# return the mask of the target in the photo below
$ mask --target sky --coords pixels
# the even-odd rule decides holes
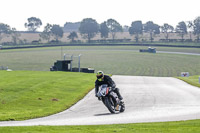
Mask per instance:
[[[133,21],[141,20],[143,24],[148,21],[152,21],[157,24],[161,26],[165,23],[167,23],[175,27],[179,22],[184,21],[191,21],[200,16],[200,0],[0,0],[1,4],[0,11],[0,23],[8,24],[9,26],[18,30],[23,31],[28,30],[24,27],[24,23],[26,23],[28,18],[33,17],[40,18],[43,24],[37,31],[43,31],[44,26],[48,23],[53,24],[57,24],[63,27],[66,22],[79,22],[86,18],[91,18],[95,19],[99,24],[111,18],[116,20],[118,22],[123,26],[125,25],[130,26]]]

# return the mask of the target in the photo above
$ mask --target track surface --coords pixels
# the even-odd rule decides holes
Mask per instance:
[[[175,78],[165,77],[150,77],[128,76],[119,76],[115,75],[113,78],[117,85],[120,89],[121,94],[123,95],[126,108],[125,113],[115,114],[110,114],[106,107],[94,96],[94,90],[89,93],[85,98],[80,101],[75,105],[69,109],[65,111],[51,116],[23,121],[18,121],[0,122],[0,126],[21,126],[44,125],[85,125],[108,124],[129,123],[152,122],[175,121],[183,120],[200,119],[200,88],[194,87],[182,81]]]

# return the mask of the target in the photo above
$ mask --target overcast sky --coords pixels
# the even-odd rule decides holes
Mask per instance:
[[[108,19],[112,18],[119,22],[122,26],[126,25],[130,26],[133,21],[140,20],[144,23],[148,21],[152,21],[158,25],[162,25],[165,23],[175,26],[181,21],[186,21],[193,20],[200,15],[200,0],[0,0],[1,4],[0,11],[0,23],[4,23],[16,28],[18,30],[26,30],[23,23],[27,22],[27,18],[31,17],[35,17],[40,18],[43,24],[43,26],[38,30],[42,31],[44,26],[48,23],[53,24],[58,24],[63,27],[66,22],[76,22],[81,21],[85,18],[91,18],[95,19],[99,24]]]

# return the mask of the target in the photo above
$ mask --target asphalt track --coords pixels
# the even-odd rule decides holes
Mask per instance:
[[[117,85],[120,89],[121,94],[123,95],[126,108],[125,113],[114,114],[110,114],[106,107],[94,96],[94,89],[88,94],[79,102],[69,109],[60,113],[46,117],[28,120],[22,121],[10,121],[0,122],[0,126],[22,126],[45,125],[86,125],[109,124],[130,123],[153,122],[177,121],[184,120],[200,119],[200,88],[195,87],[188,84],[178,79],[169,77],[156,77],[134,76],[122,76],[114,75],[113,78]]]

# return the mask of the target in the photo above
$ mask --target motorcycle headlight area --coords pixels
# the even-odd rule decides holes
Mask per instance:
[[[101,89],[97,95],[99,96],[97,97],[104,96],[106,95],[106,89],[102,89],[102,91]]]

